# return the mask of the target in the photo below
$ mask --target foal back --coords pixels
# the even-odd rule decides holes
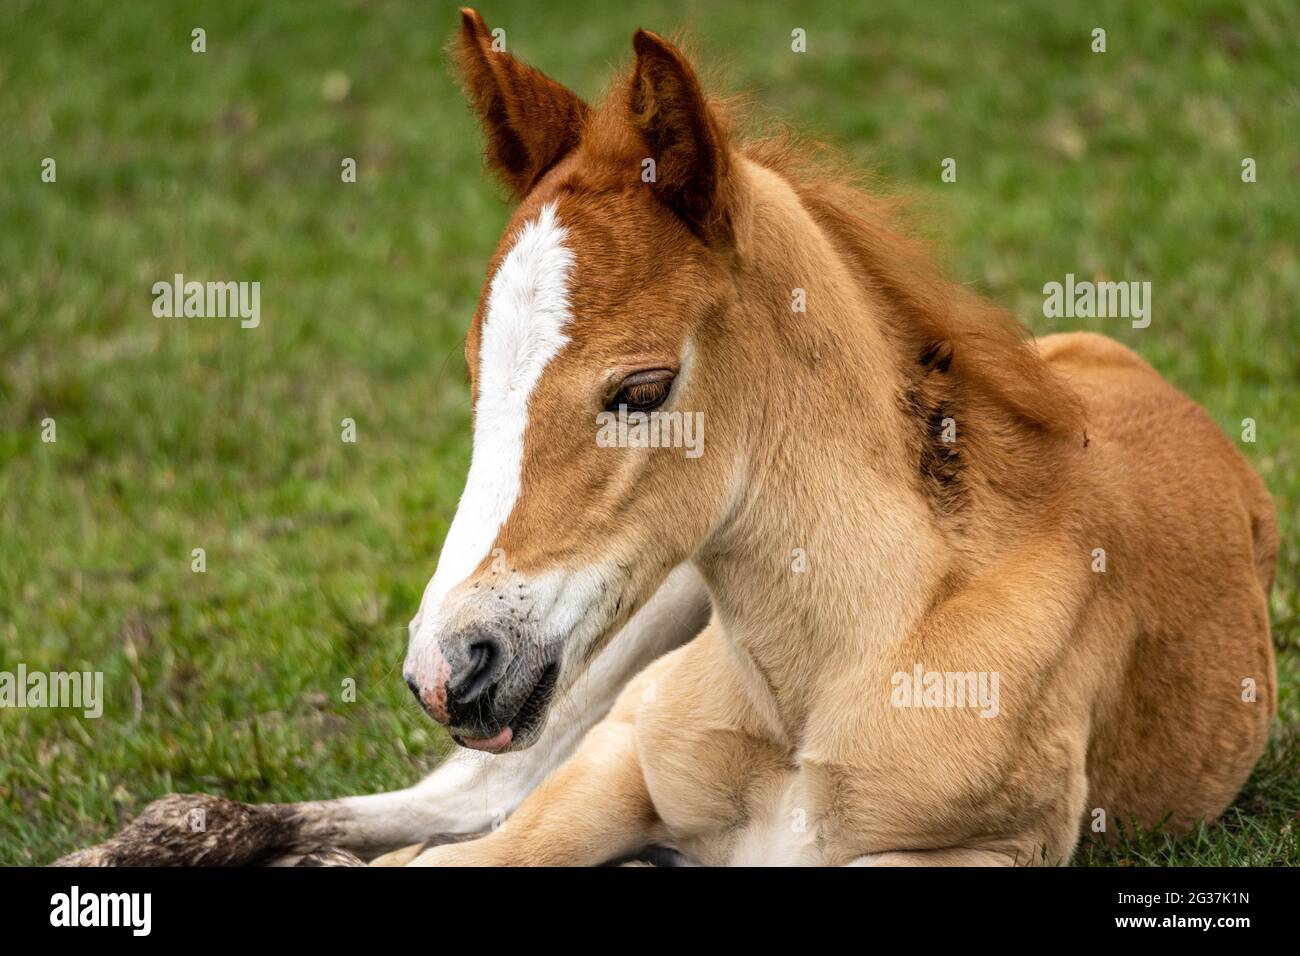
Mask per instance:
[[[1103,669],[1111,671],[1110,693],[1100,695],[1094,708],[1087,760],[1089,823],[1101,808],[1109,819],[1108,834],[1134,821],[1152,828],[1170,813],[1166,826],[1176,830],[1219,815],[1235,796],[1263,752],[1276,710],[1276,682],[1267,608],[1279,543],[1274,506],[1263,482],[1206,413],[1127,348],[1098,334],[1078,333],[1045,337],[1038,345],[1043,356],[1070,384],[1085,402],[1089,498],[1081,513],[1089,543],[1095,542],[1094,573],[1106,575],[1090,634]]]

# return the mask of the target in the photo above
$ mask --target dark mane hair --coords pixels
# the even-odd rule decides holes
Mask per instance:
[[[1083,443],[1084,415],[1079,397],[1040,357],[1028,331],[1003,309],[946,276],[931,246],[903,225],[911,204],[903,197],[880,195],[867,175],[856,171],[828,147],[802,144],[786,132],[733,145],[742,155],[782,176],[790,184],[813,219],[839,249],[844,261],[874,300],[882,304],[886,332],[896,347],[905,384],[902,405],[922,426],[918,450],[921,472],[941,511],[959,511],[968,490],[962,448],[978,452],[987,477],[1006,479],[1025,468],[1014,460],[1044,439],[1076,436]],[[961,442],[943,441],[944,419],[952,417],[964,436]]]

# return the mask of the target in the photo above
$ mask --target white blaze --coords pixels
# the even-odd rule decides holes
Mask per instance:
[[[512,511],[520,488],[524,438],[531,394],[549,362],[569,340],[564,331],[571,320],[567,283],[574,256],[564,243],[568,232],[558,223],[554,202],[545,205],[537,218],[525,225],[492,281],[481,334],[471,462],[466,485],[440,555],[438,566],[425,594],[420,617],[435,618],[447,593],[467,578],[488,553],[498,531]]]

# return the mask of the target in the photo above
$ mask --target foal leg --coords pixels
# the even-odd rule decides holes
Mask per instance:
[[[484,832],[501,823],[535,786],[570,755],[580,740],[609,710],[625,684],[655,658],[692,639],[708,620],[708,594],[697,572],[685,564],[672,572],[657,592],[611,641],[566,696],[557,701],[538,741],[529,749],[497,756],[458,748],[431,774],[413,787],[393,792],[293,804],[246,805],[210,795],[169,795],[150,804],[131,824],[107,842],[63,857],[55,864],[86,866],[145,865],[239,866],[262,862],[292,862],[320,847],[341,847],[367,858],[391,849],[456,834]]]
[[[504,826],[478,839],[424,849],[407,864],[417,866],[593,866],[634,853],[652,841],[657,817],[643,777],[633,723],[611,719],[591,730],[576,754],[529,796]]]
[[[667,652],[691,640],[708,622],[711,606],[702,580],[694,569],[684,564],[672,572],[650,601],[615,635],[573,687],[555,701],[543,732],[535,744],[527,749],[498,755],[458,748],[436,772],[408,791],[334,801],[346,822],[342,845],[355,850],[386,850],[446,834],[476,833],[499,827],[533,789],[569,757],[589,731],[604,719],[630,679]]]
[[[585,736],[576,752],[533,791],[504,825],[479,838],[461,842],[409,848],[382,861],[390,865],[440,866],[593,866],[628,858],[665,835],[648,788],[641,756],[637,720],[647,684],[652,687],[676,666],[683,650],[654,661],[623,689],[606,718]]]

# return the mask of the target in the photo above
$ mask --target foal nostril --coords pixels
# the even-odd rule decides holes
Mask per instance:
[[[421,695],[420,690],[413,676],[409,674],[404,674],[405,683],[418,700],[421,700]]]
[[[450,694],[461,704],[470,703],[482,694],[495,680],[498,675],[499,666],[504,658],[504,646],[500,638],[487,634],[477,637],[468,647],[466,655],[466,663],[462,674],[458,675],[449,687]]]

